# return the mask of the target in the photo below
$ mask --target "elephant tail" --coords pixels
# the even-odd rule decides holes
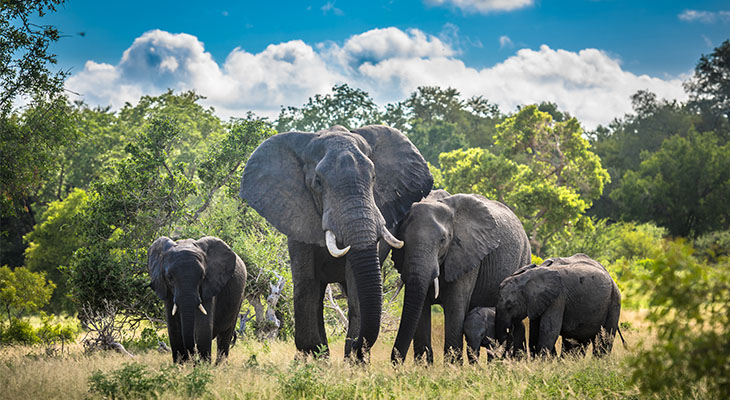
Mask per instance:
[[[623,336],[619,327],[617,325],[617,331],[620,337],[624,348],[626,349],[628,348],[625,340]]]

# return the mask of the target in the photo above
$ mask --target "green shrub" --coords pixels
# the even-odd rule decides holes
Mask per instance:
[[[708,261],[706,262],[716,263],[723,257],[730,257],[730,230],[723,231],[718,231],[706,234],[699,237],[693,243],[696,250],[695,255],[699,258]]]
[[[91,375],[88,380],[90,394],[106,398],[121,399],[157,398],[166,393],[199,397],[206,393],[208,384],[212,381],[212,374],[206,365],[195,366],[189,373],[184,375],[179,373],[177,366],[171,366],[163,369],[157,373],[150,372],[146,365],[138,363],[129,363],[119,369],[106,373],[98,370]]]
[[[41,340],[36,333],[32,326],[28,321],[16,318],[12,319],[7,327],[0,326],[0,344],[21,344],[28,345],[41,343]]]

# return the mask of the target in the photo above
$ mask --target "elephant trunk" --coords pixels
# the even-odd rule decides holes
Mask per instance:
[[[500,318],[498,314],[496,319],[495,326],[495,338],[499,343],[503,343],[507,340],[508,336],[508,329],[512,322],[508,319]]]
[[[377,256],[377,248],[374,244],[370,247],[360,250],[355,248],[348,255],[357,289],[361,320],[359,336],[354,345],[358,359],[362,360],[376,341],[379,333],[382,307],[382,285],[379,260]]]
[[[195,353],[195,316],[199,303],[193,299],[183,299],[179,301],[178,312],[180,314],[183,345],[183,349],[184,353],[182,359],[186,360]]]
[[[391,355],[391,361],[395,363],[404,361],[416,331],[421,316],[430,282],[428,279],[420,279],[420,277],[413,277],[405,282],[405,290],[404,301],[400,323],[395,343]]]

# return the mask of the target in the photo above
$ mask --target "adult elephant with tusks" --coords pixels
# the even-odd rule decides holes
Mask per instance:
[[[400,324],[391,356],[392,362],[402,362],[413,340],[414,358],[433,363],[433,351],[431,347],[431,304],[441,304],[444,311],[444,355],[446,360],[461,363],[463,355],[463,325],[467,312],[474,307],[494,307],[497,302],[497,294],[500,282],[521,266],[530,262],[531,254],[528,238],[520,221],[509,208],[501,203],[489,200],[480,195],[468,194],[450,195],[442,191],[414,205],[398,228],[397,233],[405,242],[404,248],[393,250],[393,260],[405,286],[404,302]]]
[[[283,233],[287,235],[294,289],[295,344],[299,351],[327,356],[328,351],[323,314],[323,297],[328,283],[339,282],[347,294],[349,323],[345,347],[346,358],[353,353],[362,361],[378,337],[382,307],[382,282],[378,246],[385,246],[381,239],[396,248],[404,246],[389,230],[404,216],[412,204],[430,192],[433,180],[425,161],[413,144],[398,130],[384,126],[369,126],[350,131],[339,125],[326,130],[314,133],[289,132],[276,135],[263,142],[252,154],[245,167],[241,183],[240,197]]]
[[[150,286],[165,303],[169,338],[174,362],[184,362],[197,352],[204,361],[210,361],[212,339],[217,338],[217,363],[221,362],[228,354],[229,348],[242,302],[247,272],[243,261],[220,239],[208,236],[197,240],[187,239],[176,242],[167,237],[159,237],[148,249],[148,264],[151,281]]]

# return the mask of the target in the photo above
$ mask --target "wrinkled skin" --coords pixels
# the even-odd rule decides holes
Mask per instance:
[[[487,352],[487,360],[490,361],[496,356],[495,352],[497,343],[496,338],[496,320],[494,307],[478,307],[469,311],[465,319],[463,328],[467,346],[467,353],[471,363],[475,363],[479,360],[481,346],[485,348]]]
[[[202,360],[210,362],[212,339],[217,338],[217,354],[216,363],[220,363],[228,354],[229,348],[242,302],[247,272],[243,261],[220,239],[208,236],[197,240],[186,239],[176,242],[166,237],[159,237],[148,250],[148,264],[151,281],[150,286],[165,303],[168,331],[174,362],[181,363],[186,361],[197,352]],[[201,310],[201,306],[206,311],[207,315]]]
[[[393,363],[404,360],[409,347],[413,341],[414,357],[432,363],[430,304],[441,304],[444,310],[445,324],[444,354],[446,360],[461,363],[463,356],[463,324],[468,310],[477,307],[488,307],[496,305],[498,285],[502,280],[520,267],[530,262],[531,256],[528,238],[519,220],[506,206],[478,195],[460,194],[449,196],[444,192],[435,194],[429,198],[414,205],[398,228],[397,234],[406,244],[401,250],[393,250],[393,259],[405,286],[404,304],[399,329],[391,356]],[[440,292],[436,298],[434,279],[438,280]]]
[[[555,343],[560,334],[563,338],[563,355],[574,351],[584,354],[589,343],[593,343],[593,354],[598,357],[610,353],[618,326],[621,304],[621,297],[618,287],[604,267],[596,261],[583,254],[577,254],[567,258],[551,258],[539,265],[532,264],[522,268],[503,281],[499,290],[499,297],[496,309],[497,323],[497,337],[501,340],[507,336],[507,327],[510,323],[530,317],[530,349],[532,354],[556,354]]]
[[[339,283],[348,296],[348,313],[349,325],[345,347],[346,358],[354,353],[358,359],[363,360],[378,337],[382,307],[382,282],[380,266],[386,252],[383,237],[405,214],[413,202],[420,200],[430,191],[433,181],[425,161],[416,148],[397,130],[383,126],[369,126],[351,131],[339,126],[315,133],[288,132],[276,135],[266,140],[256,149],[247,163],[241,183],[240,197],[288,237],[294,290],[295,342],[298,351],[326,356],[328,351],[323,314],[323,297],[328,283]],[[327,230],[334,234],[338,249],[349,249],[345,256],[334,258],[324,244]]]

